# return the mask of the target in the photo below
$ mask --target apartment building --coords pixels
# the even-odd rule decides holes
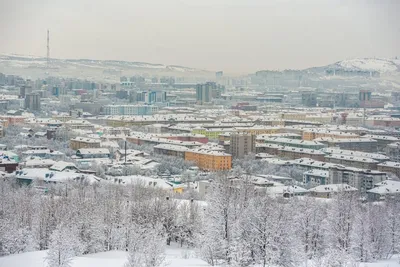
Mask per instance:
[[[185,153],[185,160],[194,162],[200,169],[204,170],[213,171],[230,170],[232,167],[232,156],[226,153],[218,151],[212,151],[204,149],[193,149]]]
[[[378,145],[377,147],[378,142],[376,140],[369,138],[356,138],[344,139],[324,138],[319,138],[314,140],[317,141],[327,145],[329,147],[334,147],[339,148],[343,150],[351,150],[356,151],[369,152],[373,153],[378,151]]]
[[[389,156],[391,161],[400,162],[400,142],[394,142],[396,143],[392,143],[388,145],[387,144],[386,151],[387,155]]]
[[[3,121],[3,125],[7,125],[22,124],[25,122],[26,117],[22,116],[3,115],[0,115],[0,120],[5,121],[4,123]]]
[[[376,135],[366,135],[365,138],[369,138],[377,141],[377,147],[378,151],[384,151],[388,145],[393,143],[400,142],[400,139],[396,137],[392,136]]]
[[[78,150],[77,149],[76,156],[82,159],[103,158],[109,158],[110,156],[110,152],[108,149],[104,148],[83,148]]]
[[[188,151],[190,151],[190,149],[184,146],[175,145],[165,144],[160,144],[153,147],[154,151],[154,152],[158,154],[171,156],[178,157],[184,159],[185,159],[185,153]]]
[[[256,135],[249,134],[243,133],[235,133],[231,135],[230,146],[230,154],[231,154],[233,158],[243,158],[245,155],[256,152],[256,139],[255,141]]]
[[[303,173],[303,183],[307,188],[316,187],[314,186],[324,185],[326,184],[328,179],[329,179],[329,170],[312,169]]]
[[[325,153],[322,152],[318,150],[308,149],[299,148],[293,147],[283,147],[279,149],[278,148],[278,153],[277,155],[282,158],[291,159],[309,158],[314,160],[321,161],[325,161]]]
[[[302,136],[303,140],[313,140],[319,138],[324,138],[343,139],[359,138],[361,137],[357,134],[348,132],[337,131],[333,131],[325,129],[310,129],[303,131],[303,132]]]
[[[360,157],[348,155],[332,154],[333,155],[329,155],[325,156],[325,161],[327,162],[344,165],[359,168],[365,169],[376,170],[379,162],[375,160],[370,158]]]
[[[165,138],[158,137],[156,136],[143,133],[134,133],[130,136],[126,137],[126,140],[131,143],[138,145],[148,144],[153,145],[163,144],[178,145],[188,147],[197,147],[202,145],[204,144],[199,142],[193,141],[188,141],[172,140]]]
[[[146,105],[106,105],[103,107],[103,111],[105,115],[150,115],[155,114],[158,110],[158,106]]]
[[[275,144],[285,146],[300,148],[317,150],[321,149],[325,147],[325,145],[319,142],[315,141],[302,140],[286,138],[287,137],[265,137],[265,136],[261,139],[260,137],[258,140],[268,144]]]
[[[96,139],[83,137],[77,137],[75,138],[70,140],[70,148],[74,150],[78,150],[84,148],[100,148],[100,143],[101,143],[100,139]]]
[[[400,163],[398,162],[393,162],[388,161],[378,164],[377,167],[378,171],[391,173],[395,174],[399,179],[400,177]]]
[[[324,148],[320,150],[328,155],[332,155],[334,154],[339,155],[352,156],[356,157],[367,158],[375,160],[379,162],[389,161],[390,157],[377,153],[370,153],[358,151],[348,150],[343,150],[338,148],[328,147],[329,148]]]
[[[358,189],[361,194],[365,194],[369,190],[373,188],[375,184],[387,180],[387,173],[375,170],[369,170],[357,168],[350,167],[346,167],[337,165],[330,168],[329,173],[329,179],[327,180],[327,184],[347,184]]]

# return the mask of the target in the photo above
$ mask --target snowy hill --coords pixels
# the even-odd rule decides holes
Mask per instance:
[[[136,62],[117,60],[104,60],[82,59],[62,59],[50,58],[50,72],[56,72],[61,74],[82,71],[89,76],[98,76],[99,73],[123,72],[123,75],[133,73],[155,73],[165,75],[171,74],[182,75],[210,75],[214,73],[204,70],[174,65],[157,64],[142,62]],[[45,57],[30,56],[10,54],[0,54],[0,72],[13,72],[17,74],[26,70],[33,72],[37,70],[47,70],[47,62]],[[95,71],[97,75],[92,75]]]
[[[357,59],[353,59],[343,60],[327,66],[328,68],[333,69],[342,69],[348,71],[376,71],[381,73],[392,72],[400,71],[400,60],[385,59],[375,58],[359,58]]]

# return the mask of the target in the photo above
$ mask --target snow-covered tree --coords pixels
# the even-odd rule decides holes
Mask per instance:
[[[165,258],[165,249],[163,233],[163,227],[161,224],[157,224],[154,228],[150,225],[144,225],[132,224],[130,234],[130,242],[128,248],[128,261],[125,265],[125,267],[156,267],[161,266]]]
[[[54,231],[51,236],[50,239],[49,251],[46,257],[47,267],[67,267],[71,266],[71,261],[73,257],[81,254],[81,245],[75,231],[70,227],[66,225],[59,225]]]

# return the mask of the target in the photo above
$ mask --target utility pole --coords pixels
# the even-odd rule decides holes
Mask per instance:
[[[124,144],[125,158],[125,164],[126,166],[127,156],[127,142],[125,139]]]
[[[50,61],[49,63],[50,59],[50,50],[49,39],[50,33],[49,35],[49,30],[47,30],[47,69],[49,69]]]

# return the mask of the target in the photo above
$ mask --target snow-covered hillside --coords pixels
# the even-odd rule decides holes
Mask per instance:
[[[359,58],[355,59],[351,59],[345,60],[340,61],[328,66],[328,68],[335,69],[342,69],[348,71],[376,71],[382,73],[393,72],[400,71],[400,60],[392,59],[370,58]]]
[[[161,70],[175,72],[207,72],[207,71],[198,69],[180,66],[148,63],[142,62],[136,62],[116,60],[103,60],[81,59],[57,59],[51,58],[51,68],[80,68],[107,69],[117,69],[121,70],[130,69],[148,69],[149,71],[154,70]],[[47,63],[46,58],[42,57],[8,54],[0,54],[0,65],[6,65],[11,67],[28,68],[44,68]]]

